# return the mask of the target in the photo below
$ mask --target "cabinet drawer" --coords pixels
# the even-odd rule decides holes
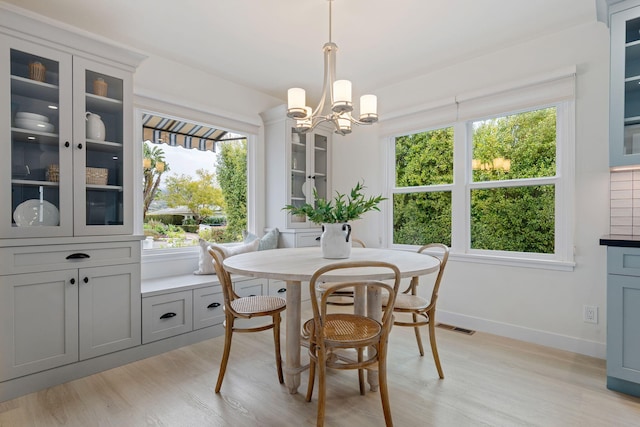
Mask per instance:
[[[320,242],[319,238],[322,232],[318,231],[319,232],[307,233],[296,233],[296,247],[309,247],[320,246]]]
[[[275,296],[279,296],[285,299],[287,289],[285,281],[280,280],[276,280],[270,279],[268,285],[268,295]]]
[[[632,276],[640,276],[640,248],[616,247],[609,246],[607,249],[607,266],[609,274],[616,274]]]
[[[143,344],[157,340],[188,332],[193,329],[192,299],[192,290],[172,293],[143,298],[142,303],[142,338]]]
[[[112,242],[81,244],[10,247],[0,248],[0,271],[4,274],[17,274],[31,272],[61,270],[72,268],[81,268],[119,264],[135,263],[140,261],[140,241],[130,241],[128,242]]]
[[[242,297],[262,295],[266,295],[267,291],[267,279],[250,279],[246,280],[234,281],[233,285],[235,291],[238,296]]]
[[[220,324],[224,321],[224,299],[222,287],[219,285],[202,288],[193,289],[193,330],[215,325]]]

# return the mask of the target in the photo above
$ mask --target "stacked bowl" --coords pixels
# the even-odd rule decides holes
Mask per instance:
[[[33,131],[52,132],[54,128],[53,124],[49,123],[49,120],[47,116],[37,114],[28,112],[17,112],[16,114],[15,123],[17,127]]]

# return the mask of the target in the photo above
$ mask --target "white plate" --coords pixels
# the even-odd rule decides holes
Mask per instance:
[[[45,132],[52,132],[54,128],[53,124],[43,122],[36,120],[24,119],[16,118],[15,122],[17,127],[29,130]]]
[[[49,122],[49,118],[46,116],[34,113],[26,112],[17,112],[16,114],[16,118],[21,119],[33,120],[41,122]]]
[[[17,206],[13,214],[13,218],[18,226],[57,226],[59,223],[59,212],[56,206],[45,200],[41,202],[37,199],[29,199]]]

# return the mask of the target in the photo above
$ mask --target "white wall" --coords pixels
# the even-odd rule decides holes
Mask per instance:
[[[571,65],[577,66],[576,108],[575,271],[567,272],[491,265],[454,261],[449,264],[440,295],[438,320],[469,328],[491,332],[604,358],[606,333],[606,249],[598,245],[600,236],[608,233],[609,220],[608,209],[608,124],[609,32],[603,23],[594,23],[570,29],[468,61],[415,79],[377,90],[381,118],[422,105],[499,84],[553,71]],[[358,128],[346,138],[334,137],[333,180],[338,190],[345,191],[358,179],[364,178],[371,194],[385,193],[383,142],[378,136],[381,126]],[[383,238],[384,216],[370,213],[357,224],[355,233],[371,245]],[[600,321],[596,325],[582,322],[582,311],[585,304],[599,306]]]

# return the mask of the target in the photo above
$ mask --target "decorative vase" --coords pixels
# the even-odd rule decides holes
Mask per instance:
[[[94,94],[98,96],[106,97],[107,95],[108,85],[103,78],[96,78],[93,83]]]
[[[330,224],[323,224],[322,227],[323,232],[320,239],[323,258],[332,259],[342,259],[349,258],[351,250],[351,225],[344,223],[334,223]]]
[[[103,141],[105,140],[105,126],[101,119],[99,115],[90,112],[86,112],[86,138]]]
[[[40,62],[31,62],[28,64],[29,74],[29,78],[41,82],[45,82],[46,71],[46,67]]]

